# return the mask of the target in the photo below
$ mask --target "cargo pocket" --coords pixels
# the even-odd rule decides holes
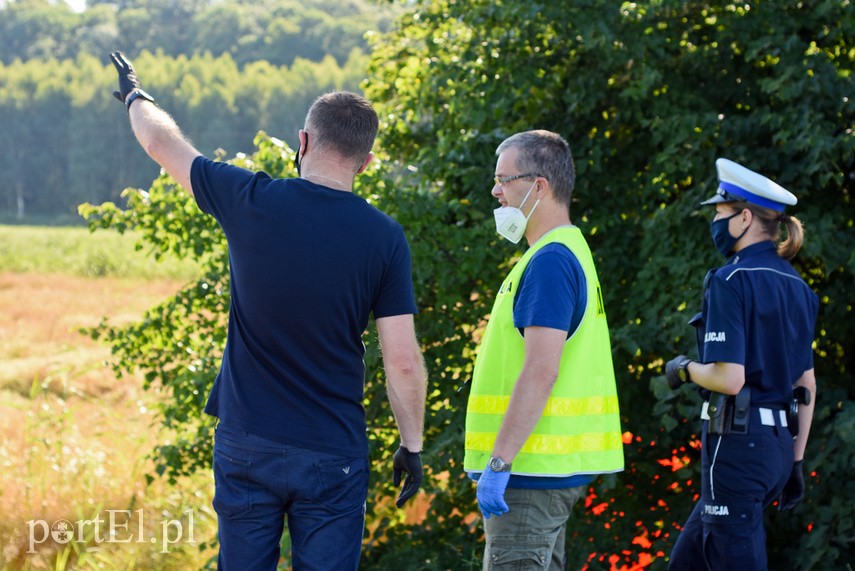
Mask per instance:
[[[540,536],[500,536],[491,540],[487,557],[489,570],[517,571],[529,571],[544,570],[549,568],[551,557],[551,546],[548,540]]]
[[[755,569],[765,561],[765,535],[762,529],[762,505],[759,500],[747,499],[740,500],[706,501],[703,506],[702,519],[704,526],[703,551],[708,565],[712,568]]]

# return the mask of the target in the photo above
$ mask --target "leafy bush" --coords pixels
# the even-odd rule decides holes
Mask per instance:
[[[715,157],[727,156],[772,176],[800,198],[794,212],[807,226],[807,242],[795,264],[823,301],[815,342],[820,404],[806,463],[813,472],[806,501],[792,514],[768,514],[770,568],[835,567],[853,559],[853,544],[835,522],[852,520],[850,508],[830,498],[854,467],[837,428],[852,423],[853,362],[846,350],[855,340],[849,291],[855,284],[855,239],[852,198],[855,175],[852,90],[854,13],[838,1],[733,4],[724,2],[547,3],[474,1],[461,4],[422,0],[400,21],[397,29],[376,41],[367,95],[381,106],[383,149],[400,168],[415,171],[409,181],[425,208],[397,207],[396,216],[412,233],[420,301],[429,311],[420,328],[434,366],[434,405],[448,403],[434,436],[441,444],[437,461],[458,479],[464,398],[440,379],[466,373],[480,324],[508,263],[518,254],[495,236],[488,214],[495,204],[489,193],[496,145],[511,133],[542,127],[563,133],[574,151],[579,179],[570,215],[587,237],[596,258],[612,334],[627,457],[627,472],[596,484],[570,524],[571,567],[605,568],[638,565],[662,568],[698,490],[698,395],[665,391],[661,368],[674,354],[694,351],[694,332],[686,323],[699,306],[705,270],[721,263],[708,237],[708,211],[696,212],[697,203],[716,191]],[[413,531],[429,545],[473,546],[481,533],[448,515],[473,510],[465,481],[458,496]],[[438,322],[459,319],[451,336]],[[824,550],[819,535],[833,547]]]
[[[462,473],[463,417],[475,351],[497,286],[519,252],[495,236],[490,213],[495,204],[489,193],[497,143],[514,132],[540,126],[563,133],[574,150],[579,178],[571,215],[594,249],[612,332],[627,459],[627,472],[597,481],[568,526],[572,568],[662,567],[698,491],[697,396],[665,390],[661,376],[666,359],[692,348],[695,336],[685,322],[698,306],[704,271],[720,262],[709,242],[706,213],[695,213],[695,204],[715,190],[714,158],[724,155],[769,174],[801,198],[795,212],[806,224],[809,239],[796,263],[822,302],[815,346],[820,401],[806,463],[811,472],[807,498],[792,514],[768,513],[771,568],[836,567],[853,559],[851,502],[833,501],[852,473],[853,365],[846,349],[855,345],[855,328],[849,294],[855,286],[855,241],[852,201],[855,147],[851,96],[854,14],[835,1],[760,3],[606,2],[546,3],[474,1],[462,4],[425,0],[414,3],[393,32],[376,40],[367,95],[380,106],[383,164],[361,178],[356,191],[401,221],[411,240],[420,316],[416,319],[430,373],[425,455],[427,511],[407,517],[392,507],[391,460],[397,434],[385,396],[374,333],[368,332],[366,400],[373,470],[363,564],[371,568],[477,569],[482,535],[470,483]],[[210,424],[199,416],[222,349],[228,297],[225,245],[217,227],[161,176],[146,197],[132,193],[125,212],[109,206],[83,208],[92,225],[139,230],[155,250],[199,259],[204,277],[128,330],[101,329],[118,354],[118,368],[142,367],[151,386],[174,396],[161,411],[165,424],[182,428],[185,437],[160,449],[161,470],[167,477],[204,467],[210,460]],[[281,142],[259,135],[255,155],[234,160],[277,176],[288,176],[292,152]]]

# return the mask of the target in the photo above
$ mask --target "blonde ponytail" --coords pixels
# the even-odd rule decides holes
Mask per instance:
[[[804,231],[802,223],[795,216],[791,216],[787,214],[782,214],[777,218],[785,226],[787,233],[787,237],[784,241],[779,243],[777,253],[783,258],[789,260],[796,256],[804,241]]]
[[[731,204],[735,210],[749,209],[762,227],[763,233],[777,244],[777,254],[783,258],[789,260],[796,256],[804,241],[804,234],[803,225],[796,217],[745,201],[736,201]],[[787,238],[781,242],[781,228],[782,224],[786,230]]]

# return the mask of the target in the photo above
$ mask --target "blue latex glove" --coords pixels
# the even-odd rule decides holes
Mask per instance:
[[[485,469],[477,483],[476,494],[478,505],[485,519],[489,519],[491,515],[495,515],[499,516],[508,512],[509,508],[504,499],[504,495],[510,476],[510,472],[493,472],[488,465]]]

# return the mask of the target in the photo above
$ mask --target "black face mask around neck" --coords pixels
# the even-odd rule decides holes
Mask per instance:
[[[300,154],[301,148],[305,154],[305,150],[304,147],[308,147],[308,133],[305,133],[305,145],[301,145],[301,147],[296,151],[294,161],[298,176],[301,176],[301,167]]]

